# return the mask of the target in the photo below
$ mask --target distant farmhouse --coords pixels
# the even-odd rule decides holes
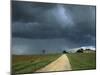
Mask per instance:
[[[84,52],[82,53],[92,53],[97,52],[95,50],[87,49],[82,51]]]
[[[97,51],[90,49],[86,48],[88,49],[83,49],[81,48],[79,49],[75,52],[80,53],[95,53]]]
[[[95,48],[90,48],[92,47],[88,48],[90,47],[85,48],[87,47],[81,47],[79,48],[75,48],[71,49],[68,51],[66,52],[71,53],[95,53],[96,52]]]

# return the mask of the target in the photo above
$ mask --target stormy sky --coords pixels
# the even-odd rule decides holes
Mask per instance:
[[[12,1],[12,53],[15,54],[41,54],[43,49],[47,50],[46,51],[46,53],[59,53],[63,51],[61,50],[69,50],[73,48],[83,47],[87,46],[91,46],[95,47],[96,37],[96,16],[95,17],[96,11],[95,12],[96,8],[97,7],[93,6],[78,5],[64,4],[46,3],[34,2]]]

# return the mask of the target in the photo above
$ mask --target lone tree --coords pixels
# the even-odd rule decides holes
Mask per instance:
[[[43,48],[42,53],[45,54],[46,50],[44,49]]]
[[[83,49],[82,48],[78,50],[77,49],[77,53],[83,53]]]
[[[64,54],[67,53],[68,53],[65,49],[63,52]]]

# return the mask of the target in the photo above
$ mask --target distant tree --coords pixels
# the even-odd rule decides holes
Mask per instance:
[[[83,53],[83,49],[82,48],[78,50],[77,49],[77,53]]]
[[[68,53],[65,49],[63,52],[64,54],[67,53]]]
[[[42,53],[45,54],[46,50],[44,49],[43,48]]]

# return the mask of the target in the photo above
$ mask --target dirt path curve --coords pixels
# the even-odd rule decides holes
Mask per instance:
[[[68,55],[64,54],[62,55],[56,60],[46,66],[45,67],[38,70],[35,72],[41,72],[54,71],[58,71],[71,70],[71,66],[67,56]]]

